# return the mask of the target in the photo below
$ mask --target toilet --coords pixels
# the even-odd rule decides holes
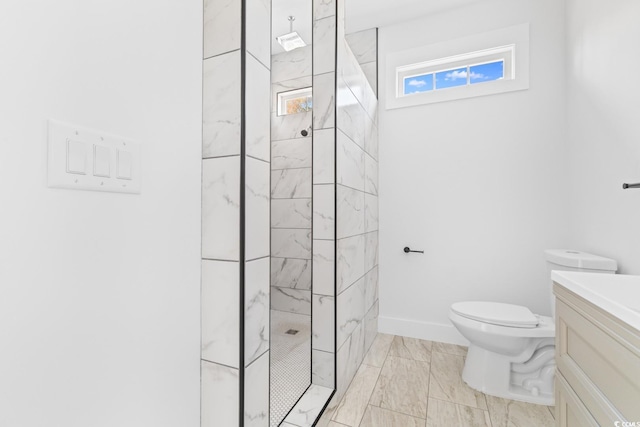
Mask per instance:
[[[511,304],[481,301],[455,302],[450,309],[449,317],[453,325],[470,343],[462,375],[462,379],[472,388],[487,394],[508,399],[544,405],[554,405],[555,343],[555,321],[553,317],[534,314],[527,307]],[[549,282],[548,290],[551,300],[552,316],[555,315],[555,302],[552,291],[551,270],[577,271],[614,274],[617,269],[617,264],[615,260],[573,250],[546,250],[545,254],[547,263]]]

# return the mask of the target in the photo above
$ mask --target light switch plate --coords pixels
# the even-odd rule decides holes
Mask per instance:
[[[130,139],[49,119],[48,130],[48,186],[58,188],[140,194],[141,188],[141,155],[140,144]],[[118,162],[118,157],[126,158],[127,162],[126,167],[127,177],[120,173],[120,166]]]

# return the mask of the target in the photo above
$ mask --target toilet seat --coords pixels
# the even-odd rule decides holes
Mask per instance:
[[[540,322],[540,318],[534,314],[526,307],[517,305],[493,302],[475,301],[453,303],[451,310],[455,313],[461,316],[472,320],[504,327],[521,328],[536,328]]]

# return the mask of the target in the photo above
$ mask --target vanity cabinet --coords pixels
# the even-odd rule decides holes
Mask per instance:
[[[623,426],[625,421],[632,425],[640,426],[640,331],[576,294],[554,282],[554,292],[556,296],[556,360],[557,366],[556,385],[556,422],[558,426],[580,427],[587,426]]]

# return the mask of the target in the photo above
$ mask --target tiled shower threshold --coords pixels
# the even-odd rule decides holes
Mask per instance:
[[[334,389],[329,388],[313,384],[311,384],[287,416],[280,427],[312,427],[319,417],[327,404],[333,395]]]

